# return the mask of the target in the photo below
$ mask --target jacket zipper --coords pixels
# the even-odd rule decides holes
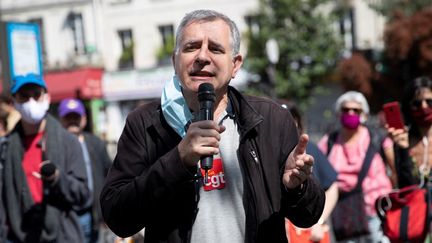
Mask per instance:
[[[252,182],[251,176],[248,176],[247,184],[248,182],[249,186],[247,187],[251,188],[249,190],[253,200],[252,199],[253,204],[253,208],[252,208],[254,211],[253,215],[252,215],[255,229],[254,230],[256,234],[258,229],[257,211],[256,213],[257,204],[256,206],[257,201],[256,196],[256,192]],[[245,153],[240,153],[240,149],[239,149],[237,151],[237,158],[239,159],[239,163],[243,165],[243,170],[250,175],[251,174],[250,169],[247,165],[247,160],[245,161],[246,160],[239,155],[244,154],[245,156]],[[239,145],[239,148],[241,147],[241,145]],[[246,214],[245,216],[247,217],[248,215]],[[246,225],[246,229],[247,231],[247,227]],[[243,148],[246,149],[248,148]]]
[[[255,151],[256,150],[251,149],[250,152],[251,155],[253,159],[256,164],[259,164],[259,160],[257,155]]]
[[[263,182],[264,185],[266,185],[264,182],[264,179],[261,173],[260,163],[259,162],[259,158],[256,151],[258,146],[256,145],[256,141],[253,141],[251,145],[250,152],[251,155],[255,163],[255,169],[257,172],[259,179],[260,182]],[[265,186],[264,186],[263,191],[264,189],[263,193],[265,193],[269,198],[270,196],[268,192],[268,188]],[[274,212],[274,208],[273,208],[272,204],[269,204],[269,210],[270,208],[272,212]]]

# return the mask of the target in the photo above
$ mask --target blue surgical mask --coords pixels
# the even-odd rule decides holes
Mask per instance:
[[[191,121],[193,117],[191,112],[184,98],[181,90],[180,81],[177,75],[174,75],[173,78],[166,82],[163,91],[161,98],[161,102],[162,112],[167,123],[183,138],[186,134],[186,128],[187,124]]]

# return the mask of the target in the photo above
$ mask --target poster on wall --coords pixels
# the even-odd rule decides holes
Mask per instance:
[[[24,76],[29,74],[33,74],[42,78],[43,74],[42,57],[40,31],[39,25],[34,23],[14,22],[2,22],[0,29],[1,43],[0,47],[3,76],[3,90],[8,89],[16,76]]]
[[[27,23],[18,23],[8,22],[6,28],[8,41],[9,59],[11,75],[12,78],[18,75],[26,75],[30,73],[40,76],[42,76],[42,61],[40,39],[39,27],[37,24]]]

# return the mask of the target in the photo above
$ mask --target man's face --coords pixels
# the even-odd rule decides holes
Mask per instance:
[[[183,88],[183,92],[185,99],[191,102],[195,101],[199,85],[203,83],[210,83],[214,86],[217,97],[221,97],[226,91],[230,79],[234,77],[240,68],[242,63],[242,59],[241,55],[233,56],[232,50],[230,29],[228,24],[219,19],[214,21],[198,22],[193,22],[185,27],[179,45],[178,50],[173,57],[174,66],[176,73],[179,77]]]
[[[65,128],[70,132],[77,135],[81,133],[84,128],[86,124],[86,117],[74,112],[70,112],[72,113],[69,113],[60,119],[61,122],[64,128]]]

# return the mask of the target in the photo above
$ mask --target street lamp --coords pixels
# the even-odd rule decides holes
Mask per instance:
[[[271,98],[275,99],[276,97],[275,87],[276,85],[276,77],[275,79],[276,71],[276,64],[278,63],[279,59],[279,49],[277,41],[275,39],[271,38],[266,43],[266,54],[269,61],[269,64],[266,70],[270,85],[270,91],[269,91]]]

